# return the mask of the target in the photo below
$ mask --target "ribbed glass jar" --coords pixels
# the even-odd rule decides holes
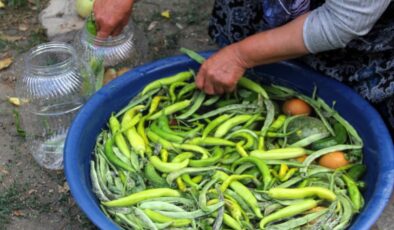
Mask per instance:
[[[87,100],[94,91],[94,76],[89,66],[77,56],[75,49],[69,44],[57,42],[51,42],[42,44],[34,48],[24,55],[22,62],[22,68],[16,82],[16,95],[25,102],[21,106],[21,110],[22,126],[26,133],[26,137],[32,154],[37,162],[42,166],[49,169],[61,169],[63,166],[63,146],[69,125],[77,112]]]
[[[91,66],[96,77],[97,85],[97,90],[103,84],[122,74],[126,71],[144,62],[146,58],[147,43],[142,32],[138,30],[136,26],[130,20],[119,35],[106,38],[100,38],[92,34],[86,29],[86,25],[75,37],[73,44],[77,51],[79,56],[83,58]]]

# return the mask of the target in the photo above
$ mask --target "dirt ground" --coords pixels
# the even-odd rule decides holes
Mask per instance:
[[[8,97],[15,95],[14,86],[16,77],[13,70],[21,66],[11,66],[6,70],[0,71],[0,229],[96,229],[80,210],[71,197],[64,175],[62,171],[49,171],[39,167],[30,154],[26,143],[23,137],[19,136],[17,131],[18,123],[16,117],[19,108],[8,103]],[[148,61],[154,60],[179,53],[178,48],[185,47],[197,50],[208,50],[216,48],[207,35],[208,20],[213,0],[144,0],[136,4],[133,15],[134,21],[143,32],[149,42],[148,53]],[[21,7],[0,9],[0,60],[6,57],[16,59],[30,48],[35,45],[46,41],[45,34],[38,21],[38,15],[41,9],[47,4],[47,0],[43,1],[29,0],[27,4]],[[373,229],[391,229],[392,224],[393,202],[391,203]],[[170,18],[165,18],[160,15],[163,10],[170,10]]]

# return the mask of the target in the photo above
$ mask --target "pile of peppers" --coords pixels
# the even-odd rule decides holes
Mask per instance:
[[[275,85],[261,85],[247,77],[242,77],[235,92],[220,96],[209,96],[197,89],[193,79],[194,71],[184,71],[172,76],[160,79],[150,83],[123,109],[109,118],[108,129],[102,131],[98,137],[91,165],[91,175],[92,187],[99,200],[102,211],[123,229],[310,229],[346,229],[354,216],[362,209],[364,202],[361,192],[365,185],[361,180],[365,167],[362,163],[362,141],[353,127],[314,93],[309,97],[287,88]],[[289,124],[301,116],[286,116],[279,111],[279,105],[289,98],[301,98],[313,108],[313,117],[320,120],[326,132],[319,133],[290,142],[288,137],[300,130],[289,130]],[[316,164],[317,158],[334,151],[345,151],[350,164],[334,170]],[[336,133],[338,124],[342,127],[341,133]],[[202,60],[197,55],[194,60]]]

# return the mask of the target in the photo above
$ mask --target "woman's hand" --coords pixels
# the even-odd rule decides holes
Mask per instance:
[[[230,92],[234,90],[238,81],[242,76],[247,68],[249,67],[240,54],[238,50],[237,42],[222,49],[213,55],[203,63],[197,75],[196,80],[196,84],[198,88],[202,90],[208,94],[222,94],[228,92]]]
[[[106,38],[109,36],[115,36],[121,33],[122,29],[128,22],[129,17],[131,13],[134,0],[95,0],[93,8],[97,29],[97,36],[101,38]]]
[[[308,13],[305,14],[282,26],[274,29],[258,33],[248,37],[238,42],[228,46],[220,50],[215,54],[203,63],[196,78],[196,86],[208,94],[221,94],[226,92],[230,92],[234,90],[238,81],[242,76],[247,68],[250,68],[258,65],[270,63],[297,57],[308,53],[303,40],[303,25]]]

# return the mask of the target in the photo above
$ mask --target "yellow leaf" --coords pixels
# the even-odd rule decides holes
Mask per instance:
[[[12,61],[13,62],[11,58],[3,58],[5,59],[1,59],[0,62],[0,70],[4,69],[11,65]]]
[[[5,7],[4,3],[0,0],[0,8],[4,8]]]
[[[16,106],[19,106],[20,104],[20,99],[17,97],[9,97],[8,99],[10,103]]]
[[[168,10],[164,10],[166,11],[161,12],[161,16],[168,19],[172,16],[170,16],[170,11]]]
[[[23,99],[21,99],[17,97],[8,97],[8,99],[9,103],[10,103],[16,106],[20,106],[22,104],[28,103],[28,100],[26,99],[21,98]]]

